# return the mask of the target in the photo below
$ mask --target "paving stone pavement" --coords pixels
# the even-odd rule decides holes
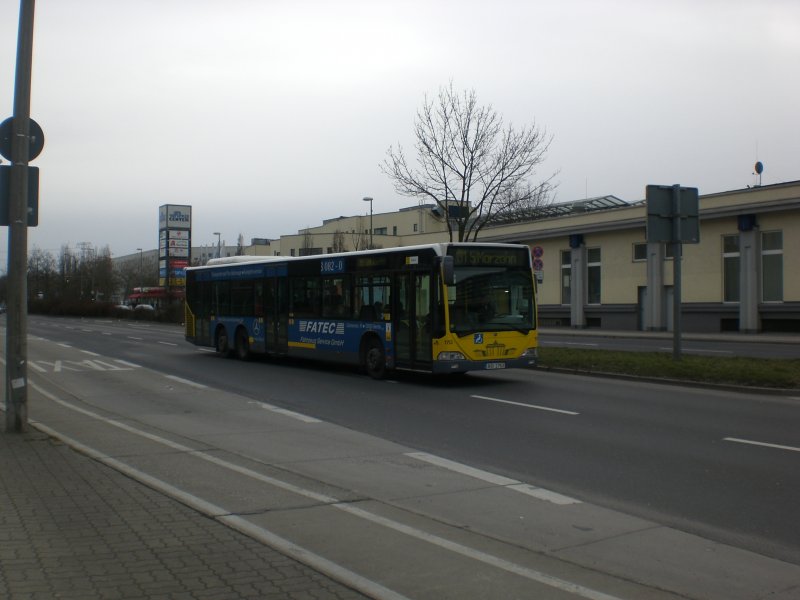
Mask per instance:
[[[365,598],[364,596],[291,559],[75,451],[44,434],[32,430],[27,433],[0,433],[0,598],[14,600],[65,598],[84,599],[257,599],[329,600]]]

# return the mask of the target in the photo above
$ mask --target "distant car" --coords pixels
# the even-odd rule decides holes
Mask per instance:
[[[144,312],[154,311],[155,309],[154,307],[148,304],[139,304],[134,307],[135,312],[136,311],[146,311]]]
[[[115,309],[125,311],[132,311],[133,309],[130,305],[124,304],[119,304],[115,306]]]

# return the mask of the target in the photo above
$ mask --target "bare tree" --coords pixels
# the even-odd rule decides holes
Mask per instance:
[[[517,130],[512,125],[504,126],[503,120],[491,106],[479,106],[475,91],[457,93],[451,85],[441,88],[435,101],[425,97],[424,105],[417,113],[414,132],[417,155],[417,167],[410,166],[401,146],[389,148],[381,170],[393,180],[397,193],[427,201],[434,201],[446,219],[450,241],[474,241],[482,228],[488,225],[535,214],[536,209],[549,202],[556,173],[537,183],[531,183],[537,166],[542,164],[553,138],[534,124]]]
[[[332,249],[334,253],[347,252],[347,247],[344,232],[338,229],[333,233]]]
[[[359,216],[356,222],[356,226],[355,230],[351,231],[351,242],[354,250],[356,251],[368,249],[369,245],[369,238],[368,234],[364,229],[363,217]]]
[[[240,233],[237,240],[237,245],[236,256],[240,256],[244,255],[244,237],[242,233]]]
[[[66,299],[75,299],[79,297],[80,293],[80,279],[78,269],[78,259],[68,245],[63,244],[58,259],[57,269],[61,277],[61,296]]]
[[[28,257],[28,293],[29,299],[36,298],[45,298],[50,299],[55,290],[56,270],[56,260],[52,254],[34,245]]]

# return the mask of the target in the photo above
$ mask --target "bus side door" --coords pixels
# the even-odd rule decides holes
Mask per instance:
[[[396,365],[402,368],[414,368],[429,367],[432,359],[431,313],[431,277],[429,273],[402,272],[396,275],[395,286],[395,306],[392,312],[394,316],[393,328],[394,332]]]
[[[288,280],[284,277],[274,277],[266,279],[266,299],[265,313],[266,323],[265,348],[267,353],[283,355],[288,352]]]

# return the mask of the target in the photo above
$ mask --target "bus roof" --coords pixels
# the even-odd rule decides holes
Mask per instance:
[[[524,246],[520,244],[500,243],[465,242],[444,242],[418,245],[343,252],[327,254],[319,254],[304,256],[234,256],[210,259],[205,266],[190,267],[186,270],[198,270],[236,264],[261,264],[277,262],[287,262],[309,260],[325,258],[350,257],[363,255],[428,250],[432,250],[439,256],[445,256],[449,247],[462,247],[466,246],[473,247],[516,248]]]

